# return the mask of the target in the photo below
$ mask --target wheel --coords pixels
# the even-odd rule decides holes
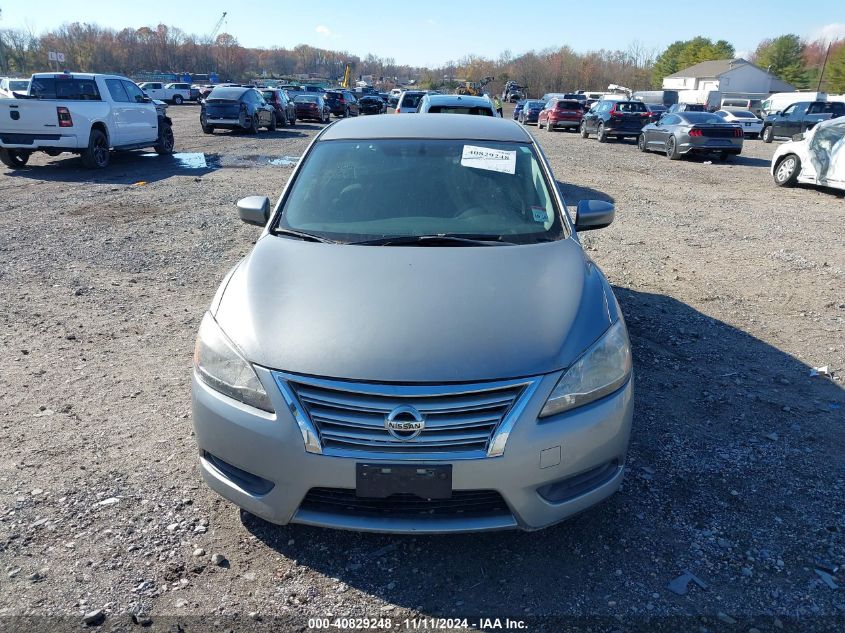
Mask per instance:
[[[348,107],[347,107],[344,112],[343,118],[349,118],[350,116],[350,111]]]
[[[175,142],[174,136],[171,125],[163,121],[159,124],[159,137],[154,149],[159,155],[168,155],[173,154]]]
[[[604,128],[604,122],[599,123],[597,130],[597,138],[598,142],[603,143],[607,142],[607,135]]]
[[[676,140],[674,136],[671,136],[666,143],[666,148],[665,148],[667,157],[671,160],[679,160],[682,156],[678,150]]]
[[[90,134],[88,146],[81,154],[82,160],[85,167],[91,169],[101,169],[107,166],[109,162],[109,144],[106,136],[101,130],[93,129]]]
[[[183,97],[182,96],[178,94],[174,96],[173,101],[175,105],[182,105],[183,101]]]
[[[271,116],[271,121],[267,128],[270,132],[275,132],[277,128],[277,121],[275,111]]]
[[[581,138],[585,139],[589,138],[589,134],[587,130],[587,128],[586,121],[581,120],[579,129]]]
[[[719,153],[718,158],[719,161],[723,162],[727,161],[730,155],[727,151],[723,151]]]
[[[288,125],[288,120],[287,115],[284,115],[279,122],[278,118],[277,121],[277,128],[279,124],[280,123],[281,127],[284,127]],[[273,117],[276,117],[275,113]]]
[[[801,170],[801,163],[799,158],[794,154],[788,154],[776,164],[773,176],[776,185],[783,187],[791,187],[795,185]]]
[[[296,122],[296,118],[294,114],[289,120],[289,124],[290,126],[294,126]]]
[[[8,149],[0,149],[0,162],[12,169],[24,167],[28,161],[30,153],[25,151],[12,150]]]
[[[523,125],[525,125],[525,122],[524,117],[521,113],[518,118],[518,122]]]
[[[250,125],[247,129],[248,133],[253,134],[258,134],[260,125],[259,116],[257,112],[251,117]]]
[[[554,131],[554,127],[548,119],[547,118],[546,127],[546,128],[548,132],[552,132]]]
[[[206,125],[202,125],[202,131],[206,134],[213,134],[215,129],[213,126]]]
[[[330,122],[330,114],[328,113],[326,113],[324,118],[322,122],[325,124],[331,123]]]
[[[770,143],[774,140],[773,130],[772,126],[765,126],[761,134],[761,137],[764,143]]]
[[[542,129],[542,125],[540,120],[538,116],[537,125],[538,130],[540,130]]]
[[[641,133],[638,137],[637,142],[638,149],[642,152],[646,152],[647,150],[647,145],[645,135]]]

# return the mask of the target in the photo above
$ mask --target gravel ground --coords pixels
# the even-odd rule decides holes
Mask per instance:
[[[179,152],[205,152],[205,169],[137,153],[117,157],[105,172],[85,171],[77,158],[34,156],[30,168],[0,177],[0,628],[80,630],[88,622],[109,629],[209,630],[304,629],[308,616],[469,617],[468,625],[481,627],[480,616],[522,618],[530,630],[838,630],[845,622],[845,549],[845,223],[842,193],[805,188],[777,189],[767,171],[775,146],[747,140],[743,154],[725,164],[697,159],[672,162],[657,154],[640,154],[632,141],[601,144],[567,132],[536,132],[569,201],[597,197],[616,201],[618,219],[609,229],[582,235],[586,247],[614,284],[634,345],[637,399],[627,478],[622,491],[601,506],[542,532],[426,537],[374,535],[268,524],[238,511],[201,484],[190,416],[191,354],[199,320],[227,269],[248,252],[259,231],[238,221],[233,202],[248,194],[277,195],[292,170],[280,156],[300,157],[319,125],[303,124],[254,137],[219,131],[212,137],[201,134],[196,106],[171,107]],[[687,571],[700,580],[680,596],[667,585]],[[810,376],[818,366],[828,366],[833,376]]]

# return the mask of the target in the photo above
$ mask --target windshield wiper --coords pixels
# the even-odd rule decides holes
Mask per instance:
[[[333,241],[310,233],[289,229],[281,228],[277,228],[272,232],[276,235],[280,235],[294,237],[306,241],[326,243],[337,243]]]
[[[371,240],[352,242],[352,244],[359,245],[390,246],[412,245],[431,246],[444,245],[467,246],[486,246],[511,245],[515,243],[504,240],[503,236],[463,234],[434,234],[430,235],[424,235],[390,236]]]

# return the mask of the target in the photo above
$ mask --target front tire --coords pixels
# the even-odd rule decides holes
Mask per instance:
[[[25,151],[12,150],[8,149],[0,149],[0,162],[12,169],[16,169],[24,167],[27,163],[30,155],[30,153]]]
[[[173,101],[175,105],[182,105],[183,101],[183,97],[180,95],[175,95]]]
[[[581,138],[585,139],[589,138],[589,133],[587,129],[586,121],[582,121],[579,130]]]
[[[260,123],[257,111],[251,118],[251,125],[247,129],[248,133],[252,135],[257,135],[259,132]]]
[[[159,135],[158,140],[154,148],[155,152],[160,155],[170,155],[174,152],[175,140],[171,125],[165,122],[161,122],[159,126]]]
[[[772,126],[765,126],[761,134],[761,137],[764,143],[771,143],[774,139],[773,130]]]
[[[90,132],[88,147],[81,154],[82,161],[84,166],[89,169],[102,169],[108,166],[110,157],[108,140],[105,134],[101,130],[95,129]]]
[[[554,131],[554,127],[551,122],[547,119],[546,126],[546,128],[548,132],[552,132]]]
[[[645,152],[648,150],[645,135],[641,133],[638,137],[637,142],[637,146],[640,152]]]
[[[271,117],[271,121],[268,125],[267,127],[268,131],[273,132],[277,131],[277,120],[275,112],[274,112]]]
[[[797,155],[793,154],[787,154],[776,165],[773,176],[775,182],[777,186],[786,187],[793,187],[797,182],[801,169],[801,162]]]

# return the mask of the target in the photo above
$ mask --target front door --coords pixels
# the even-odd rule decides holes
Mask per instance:
[[[126,140],[123,144],[154,142],[158,135],[158,121],[157,112],[154,104],[148,102],[141,89],[131,81],[123,80],[121,82],[129,98],[128,111],[129,127],[131,131],[131,140]]]

